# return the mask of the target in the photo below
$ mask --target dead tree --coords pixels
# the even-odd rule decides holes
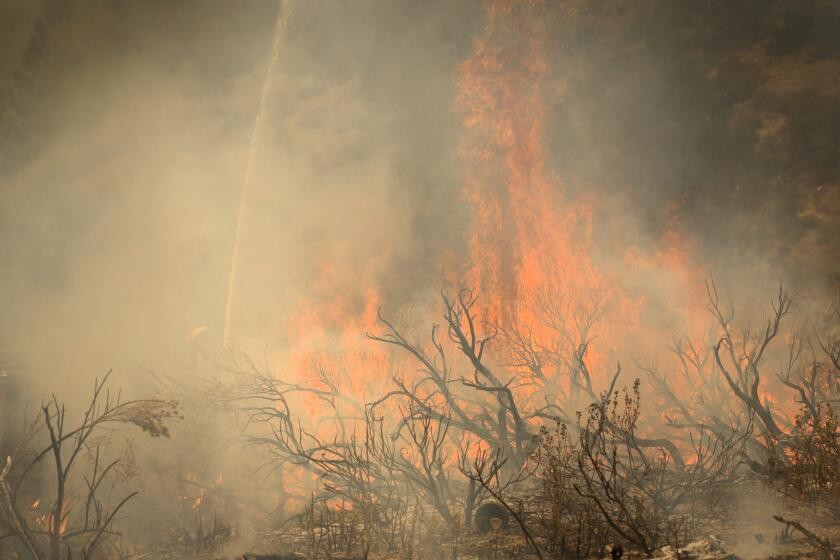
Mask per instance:
[[[772,438],[778,438],[784,434],[767,404],[763,402],[759,392],[761,381],[760,365],[770,344],[778,335],[781,322],[790,313],[793,299],[781,285],[772,304],[772,313],[765,325],[757,334],[752,334],[749,329],[745,329],[739,334],[735,334],[733,324],[734,310],[725,311],[721,304],[717,288],[713,280],[708,280],[707,287],[711,310],[721,330],[721,336],[713,348],[716,365],[732,392],[759,420],[766,445],[770,448]]]
[[[119,393],[113,395],[106,387],[110,372],[103,379],[95,382],[92,396],[79,424],[72,428],[65,426],[66,408],[54,395],[41,408],[40,432],[46,431],[50,443],[23,461],[16,470],[16,458],[8,456],[0,475],[0,511],[13,531],[2,537],[18,539],[34,560],[59,560],[66,555],[69,559],[74,551],[86,559],[102,544],[104,537],[118,535],[113,526],[116,515],[138,492],[132,492],[123,497],[109,510],[98,494],[103,482],[120,461],[114,460],[105,464],[101,463],[100,447],[91,445],[93,435],[107,425],[118,424],[133,424],[153,437],[168,436],[167,421],[179,416],[176,402],[157,399],[121,401]],[[51,500],[45,524],[39,525],[33,522],[30,512],[21,507],[23,486],[43,463],[50,460],[53,464],[55,493]],[[77,502],[84,503],[82,513],[72,516],[68,505],[73,489],[70,483],[73,474],[79,471],[78,466],[84,451],[94,451],[90,477],[84,477],[85,485]]]
[[[446,470],[441,454],[447,426],[418,415],[415,410],[404,411],[400,425],[403,431],[395,435],[373,406],[365,406],[342,392],[321,364],[314,364],[318,382],[311,384],[292,383],[281,379],[265,365],[260,365],[239,354],[233,368],[240,376],[237,400],[249,419],[243,433],[245,444],[259,446],[269,451],[272,457],[269,466],[279,472],[291,466],[303,469],[313,475],[319,487],[312,497],[313,506],[330,501],[350,504],[366,528],[364,545],[376,547],[380,544],[393,548],[408,505],[407,498],[412,490],[450,522],[446,484]],[[300,396],[308,396],[323,404],[327,412],[320,420],[321,429],[292,405]],[[401,442],[409,452],[403,454],[398,446]]]
[[[474,439],[504,450],[513,465],[526,462],[536,444],[536,437],[520,410],[509,380],[497,375],[485,362],[486,347],[496,334],[492,331],[482,334],[473,311],[475,299],[469,291],[461,291],[453,302],[444,296],[446,341],[440,340],[438,327],[433,327],[429,354],[422,346],[413,343],[392,323],[380,316],[387,330],[383,335],[367,334],[370,339],[400,347],[422,366],[420,375],[414,377],[394,376],[392,389],[364,407],[351,402],[351,417],[338,415],[338,402],[349,400],[321,374],[319,384],[305,385],[284,381],[242,356],[235,368],[244,374],[243,390],[240,396],[251,425],[257,428],[246,435],[247,443],[266,447],[274,456],[273,466],[296,465],[316,475],[327,491],[363,505],[384,504],[403,488],[410,489],[437,512],[447,524],[454,525],[458,521],[451,508],[458,501],[450,476],[450,458],[455,456],[455,444],[459,441]],[[325,404],[335,428],[323,436],[301,419],[289,402],[294,395],[307,395]],[[385,424],[384,417],[396,415],[398,421]],[[450,360],[448,353],[460,356]]]
[[[516,321],[496,326],[501,340],[500,352],[507,367],[511,368],[517,378],[516,385],[529,388],[532,395],[539,395],[543,402],[529,402],[527,417],[550,421],[559,418],[569,424],[574,424],[574,419],[565,410],[583,408],[596,397],[592,375],[589,368],[587,355],[594,336],[595,327],[604,315],[604,303],[597,293],[587,302],[574,306],[559,295],[559,291],[554,286],[547,286],[525,305],[532,313],[536,324],[524,324]],[[565,387],[560,384],[564,379],[569,381]]]
[[[366,443],[370,456],[392,473],[397,473],[401,479],[406,481],[411,489],[419,494],[423,501],[431,506],[450,527],[456,525],[456,519],[451,510],[455,497],[450,478],[448,434],[450,426],[448,418],[438,421],[411,407],[407,410],[400,410],[401,421],[393,434],[386,436],[384,431],[381,417],[375,417],[373,408],[369,408],[371,415],[370,427],[377,431],[366,439]]]
[[[507,459],[502,465],[514,472],[525,465],[539,442],[531,421],[540,418],[553,420],[560,411],[548,403],[523,410],[515,390],[517,377],[498,374],[488,363],[489,346],[496,339],[498,331],[494,326],[479,325],[474,309],[477,300],[471,291],[461,289],[453,301],[443,294],[445,340],[440,337],[441,328],[433,324],[428,347],[413,342],[392,322],[379,315],[387,331],[380,335],[367,334],[370,339],[401,348],[420,365],[418,374],[412,377],[394,376],[393,388],[370,405],[374,409],[392,405],[396,402],[411,411],[410,419],[438,425],[437,433],[441,432],[440,426],[446,426],[454,441],[479,443],[500,451]],[[467,478],[467,486],[463,501],[464,520],[467,530],[471,529],[473,513],[486,491],[475,478]],[[409,419],[405,417],[395,433],[399,432]],[[450,501],[455,497],[450,490]],[[449,514],[441,513],[446,520]]]
[[[412,342],[395,324],[380,315],[380,320],[387,329],[382,335],[367,334],[370,339],[399,347],[408,353],[420,366],[419,375],[409,380],[398,376],[393,379],[395,388],[373,403],[376,407],[394,399],[410,402],[416,411],[439,422],[446,418],[451,428],[473,435],[493,448],[502,448],[514,463],[523,463],[534,449],[535,434],[528,424],[528,418],[521,410],[511,386],[515,378],[504,379],[489,366],[486,360],[488,346],[496,337],[496,329],[479,327],[474,309],[476,298],[470,290],[461,290],[453,301],[443,294],[444,312],[444,326],[451,349],[467,361],[467,371],[459,371],[456,358],[449,356],[447,348],[440,337],[438,324],[432,327],[429,349]]]

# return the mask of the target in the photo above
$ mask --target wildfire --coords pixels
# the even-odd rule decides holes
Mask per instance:
[[[370,394],[388,367],[388,356],[384,349],[369,342],[364,335],[368,332],[374,332],[379,328],[377,314],[381,301],[370,271],[360,276],[343,269],[340,262],[322,261],[317,262],[318,278],[311,287],[312,296],[304,301],[289,327],[289,337],[294,343],[288,361],[293,380],[306,383],[327,391],[337,391],[357,397]],[[299,397],[314,418],[322,414],[324,404],[315,394],[303,394]]]
[[[634,352],[648,352],[647,341],[669,340],[676,329],[692,338],[703,335],[709,324],[705,301],[704,272],[694,264],[692,242],[682,233],[674,207],[664,209],[669,224],[653,248],[633,247],[627,239],[616,239],[615,246],[626,248],[608,266],[598,258],[599,250],[593,243],[592,228],[598,209],[596,196],[588,202],[570,199],[546,162],[545,125],[550,119],[546,85],[553,71],[545,57],[547,6],[543,0],[495,0],[486,5],[487,23],[484,34],[475,42],[473,55],[459,67],[457,107],[463,115],[465,134],[460,153],[466,167],[463,195],[472,212],[469,266],[464,284],[479,290],[482,320],[502,328],[518,327],[541,344],[564,337],[598,341],[586,356],[593,372],[606,366],[607,356],[625,357],[631,344]],[[559,312],[548,322],[540,311],[548,294]],[[600,317],[587,332],[580,317],[596,316]],[[641,278],[634,286],[630,276]]]
[[[589,205],[564,199],[563,189],[545,168],[544,127],[549,117],[544,98],[545,85],[550,69],[544,54],[546,4],[539,0],[520,2],[497,0],[487,5],[487,25],[484,35],[476,41],[473,56],[459,67],[457,106],[463,114],[466,133],[461,152],[467,169],[463,194],[471,209],[470,266],[466,274],[466,284],[479,290],[482,319],[503,328],[523,326],[539,341],[557,337],[557,327],[571,334],[581,329],[575,318],[607,309],[610,316],[600,322],[600,331],[589,336],[601,336],[611,351],[635,320],[638,304],[619,290],[614,279],[593,264],[591,235],[593,208]],[[545,326],[536,308],[547,292],[564,307],[563,325]],[[602,365],[605,355],[594,353],[589,356],[595,366]]]
[[[484,34],[475,41],[473,55],[458,68],[456,107],[463,117],[465,131],[460,153],[466,169],[462,194],[471,214],[467,264],[458,266],[451,250],[439,257],[444,276],[478,292],[479,321],[501,329],[522,327],[540,343],[558,339],[558,330],[575,338],[599,339],[586,357],[594,371],[603,367],[609,356],[621,349],[631,335],[640,339],[645,294],[627,289],[615,268],[607,268],[597,263],[591,234],[596,207],[583,201],[569,200],[546,162],[545,124],[550,118],[545,97],[551,69],[545,55],[547,5],[543,0],[493,0],[486,5],[487,22]],[[387,265],[387,255],[360,272],[335,258],[318,262],[319,275],[310,288],[311,293],[289,323],[289,338],[294,342],[288,361],[295,378],[323,384],[326,378],[313,374],[316,369],[331,376],[327,383],[341,383],[341,390],[358,397],[367,393],[372,382],[376,386],[390,365],[386,351],[364,339],[363,333],[378,331],[377,310],[382,302],[372,270]],[[668,277],[670,307],[690,317],[705,317],[705,307],[693,307],[702,289],[702,277],[691,264],[690,244],[684,241],[675,220],[652,253],[628,247],[623,256],[625,267]],[[553,306],[561,310],[549,325],[540,310],[549,295]],[[591,331],[583,332],[581,317],[599,315]],[[318,414],[318,399],[311,395],[304,397],[309,413]]]

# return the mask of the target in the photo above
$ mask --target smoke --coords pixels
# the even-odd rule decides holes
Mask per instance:
[[[145,513],[127,531],[163,539],[174,520],[191,519],[199,488],[207,488],[207,507],[244,501],[268,511],[278,506],[275,490],[254,482],[265,473],[251,470],[265,457],[249,451],[247,463],[231,441],[244,421],[224,409],[195,403],[193,368],[221,351],[228,286],[243,179],[271,51],[278,5],[273,0],[236,8],[224,2],[116,4],[109,2],[48,3],[9,10],[8,27],[26,31],[1,36],[12,45],[4,49],[0,242],[4,275],[0,339],[3,357],[23,362],[14,380],[20,409],[0,409],[4,431],[20,422],[24,403],[36,403],[53,391],[75,415],[84,405],[94,378],[113,368],[113,384],[132,396],[174,385],[186,419],[173,427],[171,442],[115,438],[114,455],[132,452],[145,476],[136,508]],[[254,140],[251,178],[241,226],[236,291],[231,311],[230,342],[259,354],[266,344],[281,350],[288,345],[288,322],[307,301],[341,291],[360,304],[359,279],[382,290],[382,301],[404,300],[439,283],[438,254],[459,241],[459,224],[466,213],[457,211],[457,118],[452,111],[454,68],[468,50],[471,25],[481,26],[481,6],[347,4],[295,2],[264,105],[262,134]],[[313,295],[310,287],[326,275],[335,280]],[[229,509],[225,522],[239,522],[237,510]]]
[[[783,504],[780,498],[767,490],[754,484],[750,484],[738,490],[733,491],[732,500],[737,506],[728,522],[727,533],[724,538],[728,542],[737,543],[731,552],[741,558],[749,559],[760,558],[765,558],[779,553],[780,546],[775,539],[778,528],[767,513],[783,511]]]
[[[372,290],[388,308],[399,308],[439,290],[450,271],[468,269],[470,210],[464,197],[463,117],[456,108],[457,69],[470,55],[486,22],[482,2],[335,2],[323,0],[295,2],[284,31],[283,48],[272,55],[278,3],[53,1],[5,3],[0,9],[0,250],[4,282],[0,295],[0,347],[3,359],[22,363],[25,390],[36,400],[50,391],[81,400],[90,379],[114,368],[118,384],[137,392],[155,385],[149,371],[185,377],[200,353],[220,350],[223,337],[250,351],[285,351],[291,343],[288,321],[336,295],[361,314]],[[582,201],[592,208],[592,260],[651,300],[654,319],[671,328],[670,302],[652,297],[667,292],[668,280],[627,269],[627,254],[667,254],[676,238],[700,275],[712,271],[724,287],[751,312],[780,278],[817,300],[836,289],[840,259],[840,167],[835,140],[840,129],[840,41],[836,33],[840,12],[834,3],[709,2],[688,5],[663,2],[570,2],[545,9],[543,99],[548,117],[542,126],[546,180],[566,202]],[[232,261],[236,263],[233,296],[228,295]],[[271,88],[263,95],[267,65],[272,69]]]
[[[835,103],[838,81],[837,40],[829,27],[838,20],[838,7],[825,3],[797,7],[781,3],[707,3],[683,8],[657,2],[643,4],[572,3],[566,16],[556,18],[554,58],[556,102],[550,136],[556,170],[572,192],[591,194],[615,203],[594,229],[604,245],[615,244],[615,222],[636,224],[629,239],[655,239],[675,223],[696,242],[696,261],[724,276],[738,270],[733,279],[783,277],[800,289],[822,290],[836,282],[836,217],[838,172],[832,138],[838,130],[837,111],[826,105]]]
[[[230,270],[230,275],[225,310],[225,315],[223,331],[223,342],[228,344],[231,324],[231,314],[236,288],[236,280],[238,268],[238,255],[245,208],[254,165],[258,152],[258,145],[262,135],[267,101],[272,91],[272,77],[277,64],[282,41],[285,24],[289,16],[288,7],[284,10],[281,3],[278,12],[272,44],[271,55],[267,63],[266,74],[262,89],[257,113],[251,138],[245,170],[235,231]]]
[[[3,209],[4,298],[1,337],[4,346],[61,349],[67,371],[149,367],[163,356],[174,356],[197,327],[222,336],[226,284],[235,237],[237,200],[272,43],[276,2],[263,2],[233,9],[225,3],[127,6],[85,2],[5,7],[10,33],[4,34]],[[712,6],[685,8],[588,4],[547,11],[548,50],[553,76],[549,89],[548,164],[571,196],[586,196],[598,203],[594,233],[603,252],[620,252],[625,244],[653,244],[675,222],[696,244],[698,264],[725,275],[734,268],[773,281],[785,276],[804,288],[829,285],[836,274],[837,170],[830,140],[837,129],[836,42],[828,24],[838,14],[830,5],[761,7],[746,3],[727,13]],[[314,2],[296,8],[285,49],[278,57],[276,91],[263,101],[270,115],[257,154],[242,235],[241,283],[231,315],[240,340],[264,341],[282,334],[281,318],[320,270],[315,260],[333,263],[348,278],[367,274],[389,304],[440,283],[439,259],[447,251],[462,259],[468,214],[460,197],[459,122],[453,110],[455,67],[465,59],[482,21],[481,5],[336,5]]]

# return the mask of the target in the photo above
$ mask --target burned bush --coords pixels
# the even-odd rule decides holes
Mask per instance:
[[[592,371],[589,355],[598,304],[576,314],[577,332],[561,331],[563,307],[542,302],[543,320],[552,321],[563,344],[535,338],[527,325],[482,325],[475,311],[476,297],[463,290],[454,299],[444,298],[445,338],[435,326],[427,343],[420,343],[382,316],[385,333],[368,337],[395,347],[409,358],[413,374],[395,373],[385,394],[367,403],[349,404],[359,415],[340,413],[337,403],[346,401],[327,371],[316,369],[319,385],[292,384],[256,367],[246,371],[248,410],[253,427],[268,426],[270,431],[248,437],[251,443],[269,447],[281,468],[286,465],[309,470],[321,486],[317,500],[337,498],[350,502],[366,535],[346,551],[416,551],[413,519],[432,513],[425,527],[442,533],[423,542],[456,553],[464,533],[486,534],[496,525],[523,536],[522,550],[541,557],[578,559],[600,554],[609,543],[651,554],[666,545],[678,550],[726,512],[727,498],[749,476],[783,480],[788,493],[835,503],[837,420],[830,405],[838,387],[831,357],[837,355],[835,338],[821,338],[827,360],[818,368],[808,368],[795,347],[778,377],[783,385],[796,390],[803,410],[791,424],[762,395],[762,367],[771,355],[784,318],[791,312],[792,299],[780,289],[769,322],[759,332],[734,329],[731,312],[722,310],[714,283],[709,283],[709,298],[717,328],[706,343],[677,338],[670,349],[684,382],[678,389],[655,365],[641,365],[657,405],[643,407],[641,380],[617,389],[622,370],[619,365],[608,378],[603,371]],[[335,411],[333,436],[326,438],[307,427],[287,398],[298,393],[309,393]]]
[[[698,499],[713,486],[734,480],[744,434],[721,440],[705,431],[699,432],[689,460],[673,457],[665,445],[640,437],[641,393],[637,379],[632,388],[605,392],[600,400],[590,405],[576,426],[574,435],[561,423],[554,432],[544,431],[540,457],[544,492],[549,508],[543,513],[542,525],[553,550],[562,557],[584,558],[616,538],[648,554],[666,544],[679,547],[694,538],[701,515],[697,510]]]
[[[111,480],[119,473],[120,459],[106,459],[107,440],[101,439],[101,432],[114,425],[136,425],[153,437],[169,437],[167,422],[180,417],[177,403],[171,400],[147,399],[120,401],[119,392],[111,393],[107,388],[110,373],[95,382],[92,396],[77,425],[68,425],[66,406],[53,395],[41,408],[39,416],[31,422],[21,446],[14,455],[7,456],[0,471],[0,517],[6,529],[0,540],[0,547],[4,546],[3,539],[13,539],[13,550],[35,560],[59,560],[72,557],[93,558],[120,535],[115,526],[117,515],[139,492],[131,491],[119,497],[105,496],[106,488],[115,489]],[[34,477],[40,477],[39,483],[31,484]],[[52,463],[51,468],[45,468],[47,462]]]

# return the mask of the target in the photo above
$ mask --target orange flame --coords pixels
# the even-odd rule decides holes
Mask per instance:
[[[545,56],[547,9],[545,0],[490,0],[486,6],[487,23],[483,35],[476,40],[472,56],[457,68],[457,108],[463,116],[464,136],[460,152],[466,169],[462,193],[471,213],[467,264],[457,271],[452,251],[439,257],[446,276],[478,290],[479,319],[502,329],[523,328],[540,343],[558,339],[558,330],[578,336],[575,344],[598,338],[598,342],[586,356],[592,372],[602,370],[621,351],[626,357],[629,342],[657,352],[662,362],[672,359],[661,346],[676,327],[691,338],[702,335],[708,326],[703,270],[693,262],[694,247],[691,238],[683,233],[673,208],[666,209],[669,223],[652,248],[639,248],[619,239],[618,265],[606,265],[591,234],[599,208],[594,201],[572,200],[546,162],[545,123],[550,119],[547,84],[552,70]],[[361,271],[337,259],[318,262],[319,273],[309,295],[291,321],[288,329],[293,345],[288,361],[292,380],[336,384],[340,390],[362,401],[366,393],[381,394],[381,383],[392,363],[387,350],[364,339],[364,333],[380,331],[376,313],[381,300],[372,266]],[[561,324],[547,325],[537,304],[549,291],[563,310],[556,318]],[[580,333],[579,316],[598,312],[600,318],[589,333]],[[317,417],[323,405],[312,395],[303,398],[310,413]],[[329,379],[312,376],[315,363],[328,373]],[[641,277],[642,290],[626,278],[625,272]],[[691,389],[689,380],[680,378],[684,389]],[[536,389],[519,387],[520,395]],[[692,369],[685,377],[704,374]],[[644,344],[661,345],[649,349]]]
[[[592,312],[596,304],[610,307],[613,320],[600,321],[603,329],[619,322],[622,326],[610,332],[597,332],[614,345],[635,318],[637,303],[619,292],[614,281],[593,264],[591,234],[593,210],[589,205],[564,200],[563,191],[545,169],[544,124],[549,115],[542,95],[550,67],[543,54],[545,3],[540,0],[520,2],[497,0],[488,4],[486,33],[476,42],[473,56],[459,68],[457,105],[463,113],[467,134],[461,150],[467,166],[464,194],[473,214],[470,244],[471,266],[467,273],[467,284],[479,290],[484,320],[502,327],[525,326],[537,337],[557,336],[542,325],[534,311],[534,302],[549,289],[569,312],[565,314],[566,330],[575,331],[574,314]],[[596,362],[603,361],[603,356],[589,355]]]
[[[486,5],[487,24],[484,34],[475,42],[473,55],[457,69],[457,107],[464,116],[465,136],[460,150],[466,168],[463,195],[471,211],[468,266],[453,272],[453,254],[440,255],[445,277],[462,279],[464,285],[478,290],[481,320],[502,328],[525,327],[538,341],[556,340],[558,327],[573,332],[580,329],[580,314],[604,313],[586,337],[600,339],[587,356],[590,368],[599,370],[633,333],[639,334],[644,296],[625,290],[618,275],[595,262],[592,231],[595,209],[591,204],[567,199],[559,182],[547,168],[543,127],[549,116],[544,94],[551,69],[544,54],[546,3],[542,0],[493,0]],[[373,271],[380,261],[361,270],[335,258],[317,262],[319,272],[307,298],[289,323],[288,332],[293,343],[288,362],[293,381],[326,382],[312,373],[317,365],[342,391],[359,398],[375,388],[390,366],[387,350],[366,340],[363,333],[378,331],[377,310],[381,302]],[[684,241],[675,222],[662,238],[659,250],[652,255],[628,248],[624,259],[630,267],[665,273],[676,288],[673,307],[695,317],[697,311],[683,302],[685,294],[698,294],[697,281],[703,278],[692,269],[689,244]],[[562,325],[547,326],[535,310],[536,304],[549,290],[563,308]],[[318,416],[323,405],[314,395],[302,396],[309,413]]]
[[[288,328],[293,345],[288,360],[290,377],[289,381],[300,382],[329,391],[334,389],[362,402],[365,395],[373,395],[378,388],[374,387],[388,367],[388,358],[385,348],[371,343],[364,334],[379,330],[377,313],[381,303],[371,269],[360,275],[344,262],[320,260],[316,264],[318,268],[318,277],[311,287],[311,297],[303,302]],[[298,396],[312,417],[322,417],[339,411],[325,410],[326,404],[313,394],[304,393]],[[341,401],[335,401],[334,406],[341,407]],[[330,430],[326,424],[321,430]]]
[[[196,497],[193,502],[192,507],[194,509],[198,509],[201,505],[203,501],[205,493],[205,492],[204,488],[201,488],[198,495]]]

